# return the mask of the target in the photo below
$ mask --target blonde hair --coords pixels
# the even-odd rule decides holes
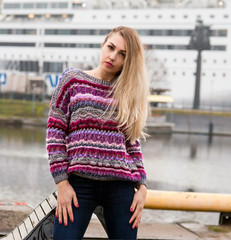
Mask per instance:
[[[116,111],[116,119],[121,127],[125,130],[126,140],[130,140],[134,144],[136,140],[141,137],[145,140],[147,135],[144,131],[148,113],[148,104],[147,97],[149,93],[149,89],[147,76],[146,71],[144,56],[143,46],[140,40],[138,33],[134,29],[124,26],[120,26],[113,29],[107,36],[103,44],[104,45],[109,38],[115,33],[118,33],[124,38],[126,46],[126,54],[124,62],[122,71],[118,73],[118,77],[114,84],[112,92],[115,100],[115,104],[111,108],[111,114],[114,114]]]

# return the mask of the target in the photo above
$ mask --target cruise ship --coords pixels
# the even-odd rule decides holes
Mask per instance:
[[[57,84],[59,77],[64,70],[71,67],[85,69],[90,69],[97,66],[101,45],[107,33],[113,28],[119,25],[129,26],[137,30],[145,47],[146,61],[149,74],[151,88],[155,90],[162,89],[174,99],[175,106],[192,105],[194,95],[197,60],[197,50],[189,49],[189,43],[197,21],[201,20],[205,26],[209,27],[211,49],[202,51],[201,88],[200,93],[201,101],[208,105],[222,104],[230,100],[231,90],[231,0],[223,0],[51,0],[47,1],[39,0],[2,0],[0,10],[0,93],[5,94],[9,93],[13,94],[41,92],[43,98],[51,95]]]

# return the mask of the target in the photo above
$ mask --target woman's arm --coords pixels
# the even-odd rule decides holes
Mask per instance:
[[[52,96],[50,104],[50,108],[48,121],[47,126],[46,139],[50,171],[53,177],[56,184],[64,180],[68,179],[67,171],[69,164],[67,155],[66,142],[66,138],[68,130],[69,124],[69,118],[68,105],[70,100],[68,92],[69,88],[67,86],[69,81],[71,77],[71,72],[65,71],[59,81],[59,83]]]
[[[65,226],[67,225],[69,215],[70,221],[74,221],[72,209],[72,201],[77,208],[78,204],[77,198],[75,192],[67,180],[68,178],[67,169],[68,171],[69,163],[67,153],[66,139],[68,131],[69,125],[69,112],[68,105],[70,101],[69,90],[69,82],[72,77],[73,71],[67,69],[62,75],[59,81],[59,83],[52,96],[48,121],[47,128],[47,133],[46,137],[47,147],[50,169],[52,175],[57,186],[58,192],[57,202],[56,215],[59,219],[60,225],[63,221]]]
[[[74,220],[74,218],[72,208],[72,200],[76,208],[80,207],[79,206],[76,194],[74,190],[67,180],[63,180],[57,184],[58,194],[57,200],[56,217],[59,218],[59,223],[62,224],[62,221],[66,227],[68,223],[68,215],[72,223]]]
[[[146,174],[143,163],[143,155],[141,150],[141,146],[139,140],[136,140],[135,143],[132,144],[128,139],[126,142],[126,144],[127,152],[133,160],[134,164],[135,164],[138,172],[140,176],[140,181],[139,179],[138,185],[142,185],[140,184],[146,185]]]
[[[140,180],[137,184],[136,189],[137,187],[137,190],[134,196],[132,204],[130,208],[130,211],[134,213],[133,214],[129,222],[131,225],[132,223],[132,228],[138,227],[138,225],[141,221],[142,211],[144,207],[144,203],[146,198],[147,193],[146,182],[146,173],[144,169],[143,162],[143,156],[141,150],[140,142],[137,139],[136,142],[132,145],[130,141],[127,141],[126,146],[127,144],[127,151],[132,158],[134,162],[135,163],[140,176]]]
[[[133,214],[129,222],[132,226],[133,229],[138,226],[141,220],[142,212],[144,205],[147,193],[147,189],[145,185],[141,184],[138,188],[135,194],[134,195],[133,201],[131,207],[130,206],[130,211],[134,213]]]

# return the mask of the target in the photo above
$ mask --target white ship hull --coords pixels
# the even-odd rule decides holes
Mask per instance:
[[[200,17],[205,25],[209,25],[214,34],[210,38],[212,50],[202,52],[201,95],[201,100],[219,102],[222,98],[230,95],[231,87],[230,81],[231,77],[231,12],[228,4],[225,8],[184,8],[120,9],[54,9],[54,13],[48,9],[42,10],[36,9],[32,10],[18,9],[2,9],[4,16],[8,15],[9,20],[5,19],[0,20],[0,66],[1,92],[9,91],[10,85],[6,84],[11,81],[11,86],[16,80],[11,79],[23,78],[39,75],[44,78],[47,88],[47,95],[51,94],[57,84],[57,80],[62,71],[69,67],[88,68],[95,67],[100,53],[100,46],[107,31],[118,25],[125,25],[137,29],[140,34],[142,42],[150,49],[147,59],[147,63],[153,84],[158,87],[171,89],[169,93],[174,99],[176,104],[191,104],[194,94],[197,51],[185,49],[189,43],[190,35],[186,33],[195,29],[196,20]],[[60,14],[60,22],[46,18],[36,20],[36,14]],[[36,62],[36,71],[22,71],[22,62]],[[34,19],[18,19],[14,22],[9,16],[21,14],[34,14]],[[27,29],[32,34],[13,34],[18,30]],[[12,34],[1,34],[2,29],[11,29]],[[57,63],[53,68],[48,66],[52,62]],[[6,68],[5,63],[16,66]],[[12,46],[20,43],[25,46]],[[14,2],[11,0],[6,1],[2,3]],[[70,33],[75,30],[74,36]],[[96,29],[102,33],[97,34]],[[28,0],[23,2],[32,2]]]

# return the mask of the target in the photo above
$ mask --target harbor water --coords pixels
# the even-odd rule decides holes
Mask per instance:
[[[230,183],[231,155],[231,137],[213,137],[213,141],[208,142],[208,137],[203,135],[171,134],[173,135],[154,135],[148,138],[146,142],[142,142],[142,149],[144,157],[144,162],[148,180],[148,188],[156,190],[183,191],[189,191],[215,193],[231,193]],[[21,128],[7,127],[0,127],[0,200],[13,200],[18,202],[25,201],[34,208],[52,192],[57,189],[49,171],[45,141],[45,128],[35,127],[25,127]],[[202,222],[204,224],[218,224],[219,213],[209,213],[155,210],[144,210],[143,217],[144,221],[161,222],[171,222],[194,221]]]

